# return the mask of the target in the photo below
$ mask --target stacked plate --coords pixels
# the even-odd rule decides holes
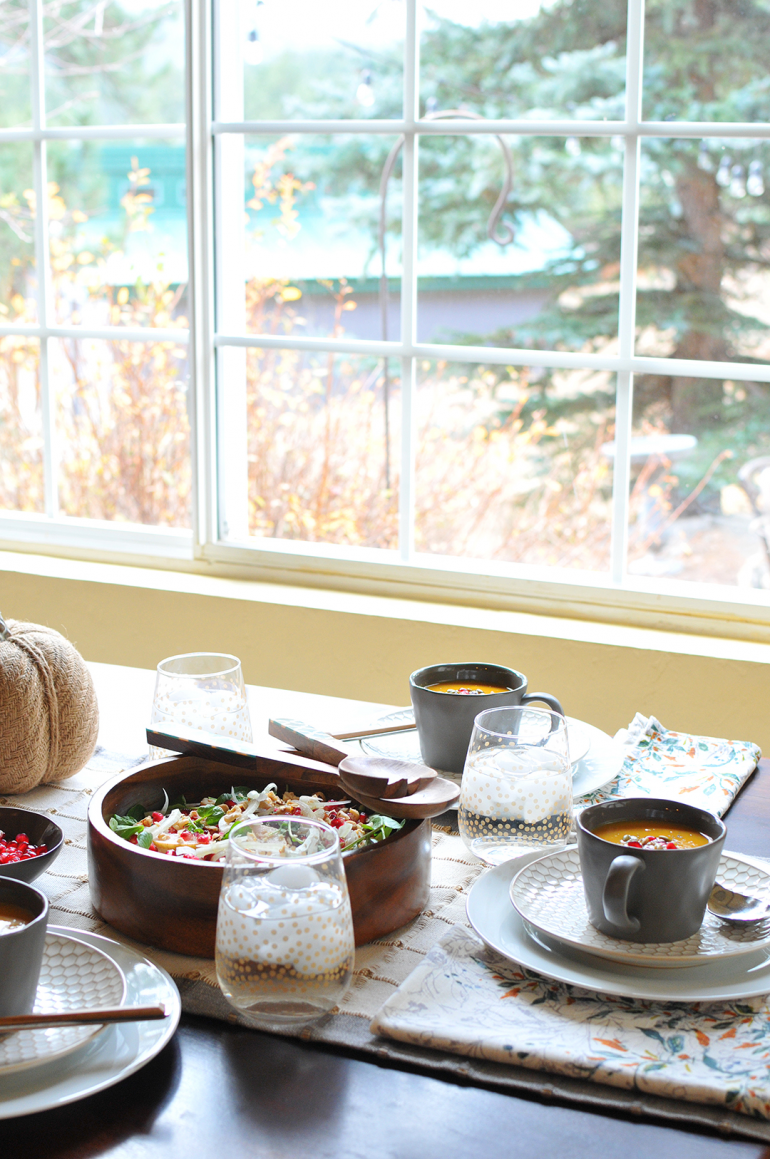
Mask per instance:
[[[720,1001],[757,996],[770,992],[770,922],[735,931],[708,913],[699,932],[687,940],[671,943],[637,943],[611,938],[594,929],[588,920],[576,846],[567,848],[521,867],[521,863],[507,862],[477,879],[468,898],[467,910],[470,923],[486,943],[506,957],[545,976],[597,992],[649,1000]],[[737,891],[760,896],[770,894],[770,871],[739,856],[725,852],[721,858],[718,879]]]
[[[175,1031],[181,1011],[179,993],[171,978],[160,968],[126,947],[98,935],[50,926],[48,931],[34,1010],[48,1013],[126,1005],[165,1005],[170,1015],[165,1020],[104,1026],[74,1026],[18,1031],[0,1036],[0,1119],[45,1110],[68,1103],[109,1087],[140,1068],[160,1051]]]
[[[621,745],[601,729],[567,716],[569,745],[572,761],[573,791],[576,798],[601,788],[614,778],[621,769],[625,755]],[[418,736],[415,730],[389,734],[364,739],[359,742],[365,754],[418,762],[422,761]],[[383,717],[380,723],[402,724],[413,720],[412,709],[407,708]],[[445,776],[459,783],[462,775],[439,770]]]

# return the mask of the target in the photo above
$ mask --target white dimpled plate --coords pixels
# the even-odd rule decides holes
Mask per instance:
[[[64,1012],[72,1010],[95,1009],[123,1005],[127,983],[121,969],[101,951],[74,938],[48,933],[46,939],[34,1010],[41,1013]],[[73,1026],[11,1032],[0,1036],[0,1075],[12,1073],[47,1063],[78,1048],[102,1031],[103,1025]]]
[[[510,897],[515,908],[525,922],[549,937],[581,951],[630,965],[667,968],[706,965],[718,960],[750,954],[770,944],[770,921],[743,928],[729,927],[707,911],[701,929],[688,939],[669,943],[638,943],[610,937],[595,929],[589,922],[577,848],[571,847],[558,853],[544,857],[525,867],[511,882]],[[729,854],[722,854],[717,876],[719,881],[736,891],[756,896],[770,896],[770,873]]]

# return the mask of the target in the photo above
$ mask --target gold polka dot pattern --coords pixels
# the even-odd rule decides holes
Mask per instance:
[[[528,824],[539,822],[561,812],[572,812],[572,785],[571,770],[557,765],[528,768],[514,750],[493,750],[487,753],[482,750],[470,755],[463,774],[460,804],[468,812],[493,820],[518,820]]]
[[[227,890],[220,901],[217,931],[217,973],[223,989],[239,1006],[248,1007],[251,998],[262,1000],[283,995],[320,1001],[331,1008],[346,985],[353,968],[354,948],[351,910],[347,891],[329,886],[318,899],[309,898],[305,892],[288,889],[274,891],[270,904],[270,916],[252,916],[231,905]]]
[[[252,732],[249,713],[242,696],[237,690],[226,689],[212,694],[208,697],[189,697],[182,699],[164,693],[156,697],[152,714],[152,724],[168,724],[209,732],[215,735],[251,742]]]

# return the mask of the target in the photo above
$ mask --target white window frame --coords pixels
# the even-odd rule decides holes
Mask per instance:
[[[37,324],[0,324],[0,335],[25,335],[39,342],[39,376],[43,438],[44,491],[44,515],[4,513],[0,519],[0,544],[11,549],[35,546],[65,554],[70,550],[100,556],[109,551],[133,553],[138,550],[151,559],[182,560],[190,556],[190,532],[111,524],[105,521],[65,518],[60,517],[56,482],[58,461],[55,405],[49,370],[49,340],[72,338],[104,340],[167,341],[186,346],[191,339],[188,331],[122,327],[89,327],[55,324],[49,250],[47,143],[50,139],[67,141],[187,138],[186,124],[51,127],[47,125],[43,60],[43,0],[28,0],[30,41],[29,65],[31,94],[32,128],[0,129],[0,144],[30,141],[33,146],[33,185],[35,196],[34,247],[37,276]]]
[[[29,140],[34,143],[34,184],[39,212],[35,221],[35,254],[40,270],[37,326],[0,325],[0,334],[26,334],[40,340],[40,374],[44,432],[45,516],[1,515],[0,544],[6,547],[212,571],[252,578],[479,604],[751,637],[770,629],[770,593],[627,577],[632,382],[637,373],[770,382],[770,366],[638,356],[634,351],[640,148],[643,138],[770,138],[768,123],[645,122],[641,119],[644,0],[629,0],[625,119],[616,121],[419,119],[417,0],[405,0],[404,116],[401,120],[246,121],[224,69],[220,80],[211,60],[217,55],[215,24],[225,21],[226,42],[239,35],[232,1],[213,0],[187,0],[187,125],[134,125],[75,128],[47,128],[42,69],[42,3],[30,0],[33,128],[0,130],[0,142]],[[417,275],[417,161],[420,136],[433,134],[622,138],[625,142],[620,267],[619,345],[616,355],[420,343],[416,339]],[[616,375],[617,397],[610,573],[606,575],[419,555],[414,552],[414,415],[415,367],[418,359],[605,371]],[[242,213],[226,214],[227,191],[242,164],[244,134],[404,134],[401,311],[400,340],[378,341],[246,334],[237,261],[240,247],[224,242]],[[248,540],[246,530],[245,394],[237,384],[247,346],[396,358],[402,367],[402,429],[398,552],[360,550],[294,541]],[[55,140],[165,138],[186,135],[191,323],[190,332],[52,325],[46,214],[46,141]],[[56,442],[47,357],[48,339],[75,336],[114,340],[190,342],[192,384],[193,533],[60,518],[56,493]],[[217,377],[236,385],[227,397],[217,396]],[[218,456],[218,439],[227,442],[228,455]],[[226,324],[216,329],[217,311]]]

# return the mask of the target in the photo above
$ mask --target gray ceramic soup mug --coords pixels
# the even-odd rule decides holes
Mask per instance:
[[[587,807],[577,818],[577,839],[585,896],[591,924],[607,935],[634,942],[663,943],[685,939],[695,934],[702,924],[709,895],[715,881],[726,833],[725,823],[707,811],[684,803],[644,797],[623,799]],[[708,844],[686,849],[664,850],[625,847],[598,837],[593,830],[612,822],[637,822],[687,826],[711,838]]]
[[[548,693],[527,693],[527,677],[513,669],[498,665],[478,663],[448,663],[429,666],[416,671],[410,675],[410,692],[423,760],[430,767],[458,774],[462,773],[476,716],[487,709],[492,708],[542,702],[562,716],[563,711],[559,701]],[[505,692],[473,695],[451,694],[433,691],[428,687],[438,683],[461,682],[488,684],[505,688]]]
[[[10,878],[0,878],[0,907],[6,905],[18,907],[30,915],[30,920],[23,926],[0,934],[0,1017],[30,1013],[33,1009],[43,955],[48,915],[48,900],[42,892],[29,884]]]

